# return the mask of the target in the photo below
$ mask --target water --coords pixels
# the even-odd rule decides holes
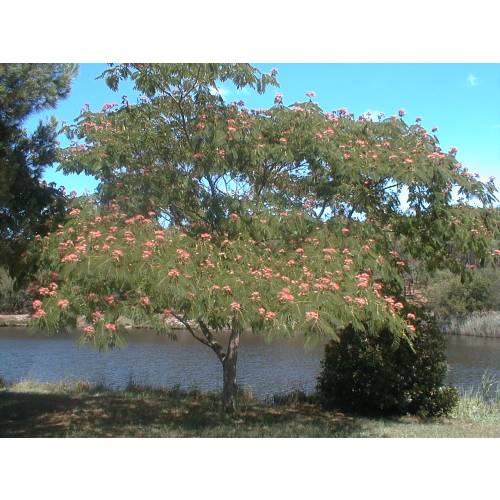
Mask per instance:
[[[196,388],[206,391],[221,389],[222,370],[219,362],[212,351],[195,340],[186,332],[180,332],[176,342],[147,331],[134,331],[129,333],[127,347],[100,354],[89,346],[78,346],[75,335],[48,337],[42,334],[31,335],[25,328],[0,328],[0,377],[10,383],[25,379],[53,382],[64,380],[85,380],[92,383],[101,383],[114,388],[124,388],[130,381],[145,385],[167,387],[178,385],[183,389]],[[309,392],[314,390],[323,352],[323,345],[304,348],[303,338],[281,339],[268,343],[262,337],[243,335],[238,362],[239,386],[249,386],[256,397],[264,397],[277,393],[298,389]],[[480,385],[481,375],[487,370],[500,379],[500,339],[464,337],[449,337],[448,342],[449,382],[457,386],[468,388]]]

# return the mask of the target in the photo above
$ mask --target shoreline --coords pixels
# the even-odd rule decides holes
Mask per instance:
[[[4,327],[19,328],[25,328],[29,327],[29,322],[30,314],[0,314],[0,328]],[[484,334],[472,333],[457,330],[452,332],[449,328],[445,328],[444,331],[447,336],[461,336],[470,337],[495,338],[500,339],[500,333],[493,332]],[[124,319],[123,324],[125,329],[129,329],[146,330],[151,328],[147,326],[141,325],[136,326]],[[172,329],[179,330],[185,329],[184,325],[173,318],[167,320],[167,322]],[[78,322],[77,328],[83,328],[85,324],[82,317]]]
[[[29,327],[29,322],[30,314],[0,314],[0,328],[4,327],[25,328]],[[142,330],[151,329],[149,326],[141,325],[134,326],[131,322],[124,318],[121,322],[125,329],[137,329]],[[173,329],[185,329],[184,325],[175,319],[171,318],[166,320],[167,324]],[[79,329],[83,328],[86,324],[82,316],[77,319],[77,328]]]

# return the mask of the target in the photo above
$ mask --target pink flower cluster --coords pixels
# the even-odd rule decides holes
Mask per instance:
[[[291,293],[289,289],[290,288],[283,288],[278,294],[277,296],[280,301],[283,302],[292,302],[294,301],[294,297]]]
[[[176,252],[177,257],[181,260],[184,261],[188,260],[190,257],[190,253],[183,249],[177,249]]]
[[[311,320],[318,321],[320,316],[318,312],[316,311],[307,311],[305,314],[306,319]]]

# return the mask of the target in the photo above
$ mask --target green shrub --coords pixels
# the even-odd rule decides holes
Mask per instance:
[[[426,295],[429,301],[431,310],[433,310],[439,319],[446,320],[450,317],[463,317],[473,313],[500,309],[500,270],[489,268],[472,271],[466,281],[462,282],[459,276],[447,271],[439,272],[432,278],[426,291]]]
[[[16,282],[15,281],[4,268],[0,267],[0,313],[17,313],[28,312],[30,307],[30,299],[27,291],[22,289],[17,290],[15,286]]]
[[[458,403],[458,393],[455,388],[443,386],[443,381],[447,370],[444,335],[438,330],[434,323],[428,320],[419,322],[418,327],[419,334],[412,341],[413,348],[404,340],[398,343],[396,336],[385,330],[376,336],[372,333],[355,331],[351,326],[341,333],[339,341],[327,344],[317,387],[319,403],[324,407],[371,414],[415,414],[423,416],[439,416],[448,414]]]

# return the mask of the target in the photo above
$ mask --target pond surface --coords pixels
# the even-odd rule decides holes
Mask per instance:
[[[48,337],[42,334],[33,335],[24,328],[0,328],[0,377],[10,383],[25,379],[52,382],[67,380],[85,380],[92,383],[101,383],[114,388],[123,388],[130,382],[152,386],[169,387],[177,385],[184,389],[195,388],[205,391],[221,389],[222,370],[213,352],[192,338],[188,332],[179,332],[177,342],[147,331],[131,331],[127,336],[128,342],[126,347],[107,352],[100,353],[88,346],[79,346],[75,335]],[[239,386],[248,386],[256,397],[264,397],[298,388],[308,393],[314,390],[323,354],[323,344],[304,348],[302,337],[275,340],[270,343],[258,336],[243,335],[238,362]],[[449,337],[448,342],[449,382],[457,386],[468,388],[479,385],[483,373],[488,370],[500,379],[500,339],[464,337]]]

